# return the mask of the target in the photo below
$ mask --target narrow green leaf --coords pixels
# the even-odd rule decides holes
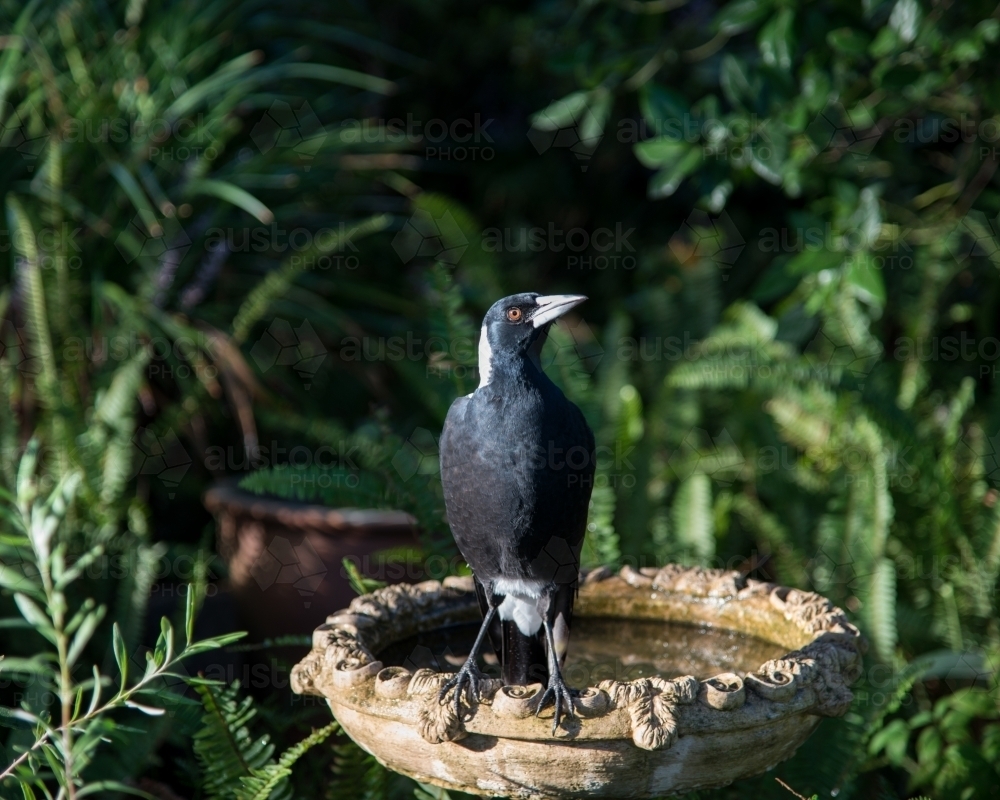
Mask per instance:
[[[166,110],[165,116],[169,118],[179,118],[185,116],[207,99],[212,96],[226,90],[241,80],[249,93],[258,81],[248,78],[246,73],[260,63],[263,55],[260,51],[251,51],[235,58],[223,65],[212,75],[184,91]]]
[[[693,148],[692,144],[671,136],[662,136],[647,140],[635,145],[634,152],[641,164],[649,168],[659,168],[674,165],[681,161]]]
[[[37,595],[41,588],[23,574],[23,572],[19,569],[0,563],[0,586],[15,592],[28,593]]]
[[[214,649],[225,647],[242,639],[247,636],[247,632],[239,631],[231,633],[213,637],[195,642],[185,649],[182,653],[184,657]]]
[[[394,95],[398,88],[395,82],[360,72],[330,65],[309,63],[287,63],[261,70],[263,79],[282,78],[319,80],[347,85],[385,95]]]
[[[156,238],[163,235],[163,228],[147,196],[139,183],[127,168],[115,161],[110,161],[109,166],[109,171],[124,191],[141,218],[150,236]]]
[[[32,728],[37,724],[38,718],[34,715],[21,709],[0,706],[0,727],[19,729]]]
[[[51,621],[44,611],[30,598],[26,595],[21,593],[16,593],[14,596],[16,605],[25,619],[41,633],[55,643],[55,633]]]
[[[678,141],[686,137],[685,123],[692,121],[690,117],[690,104],[680,93],[649,80],[640,90],[639,95],[640,109],[651,133],[657,136],[666,136]]]
[[[146,705],[130,700],[126,700],[126,706],[140,711],[150,716],[161,716],[165,713],[165,709]]]
[[[660,199],[674,194],[686,177],[696,170],[701,163],[703,157],[701,151],[693,147],[678,163],[662,168],[650,179],[648,187],[648,196],[652,199]]]
[[[143,798],[147,800],[157,800],[157,796],[151,794],[135,787],[118,781],[110,780],[103,780],[93,783],[89,783],[76,791],[76,797],[82,797],[102,792],[122,793]]]
[[[765,17],[771,4],[760,0],[735,0],[724,7],[714,15],[713,26],[720,33],[732,36],[747,30]]]
[[[99,671],[97,665],[92,665],[93,687],[91,698],[88,708],[87,714],[88,716],[94,713],[98,706],[101,694],[101,676]]]
[[[36,800],[36,796],[30,785],[21,780],[20,785],[24,799],[25,800]]]
[[[589,94],[584,91],[576,91],[557,101],[531,116],[531,122],[533,129],[545,131],[553,131],[572,126],[579,118],[587,106]]]
[[[205,195],[216,197],[240,208],[253,216],[264,224],[270,224],[274,219],[273,213],[260,201],[247,191],[231,183],[219,180],[202,179],[191,181],[186,185],[185,194],[191,196]]]
[[[113,651],[120,675],[120,685],[122,692],[127,687],[127,674],[128,656],[125,642],[117,622],[113,624],[112,638],[113,636]]]
[[[37,656],[29,658],[22,658],[7,656],[0,659],[0,674],[6,673],[11,674],[30,674],[42,676],[48,676],[52,674],[52,666]]]
[[[173,647],[173,632],[172,627],[169,621],[166,617],[161,617],[161,631],[156,643],[153,653],[153,660],[158,668],[163,666],[168,660]]]
[[[187,587],[185,613],[185,645],[188,646],[192,643],[196,612],[197,606],[195,594],[195,584],[188,584]]]
[[[67,654],[67,660],[70,665],[75,664],[81,654],[95,631],[97,626],[103,618],[106,610],[105,606],[101,606],[86,616],[73,638],[71,645]]]

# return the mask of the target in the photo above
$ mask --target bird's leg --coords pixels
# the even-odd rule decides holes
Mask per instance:
[[[443,703],[447,693],[451,688],[455,688],[454,700],[456,716],[461,717],[460,702],[463,691],[468,687],[470,707],[479,695],[479,681],[485,677],[476,664],[476,660],[484,638],[491,622],[497,610],[492,600],[492,591],[488,591],[488,609],[469,656],[459,671],[441,687],[438,700]]]
[[[546,705],[551,696],[554,700],[554,712],[553,735],[555,735],[561,721],[564,702],[566,714],[571,717],[575,716],[572,691],[566,685],[562,676],[558,657],[556,652],[551,614],[547,613],[543,619],[547,648],[549,678],[547,687],[542,697],[536,712],[536,717]]]

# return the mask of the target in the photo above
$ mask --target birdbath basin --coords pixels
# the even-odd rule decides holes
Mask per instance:
[[[462,662],[480,613],[470,577],[392,586],[358,598],[314,631],[312,652],[292,670],[294,691],[323,696],[347,734],[386,766],[426,783],[476,794],[525,798],[586,797],[650,798],[723,785],[763,771],[790,757],[823,717],[843,715],[853,698],[849,687],[859,673],[863,640],[841,611],[819,595],[742,577],[741,573],[670,565],[660,569],[595,570],[582,578],[564,676],[579,691],[575,712],[553,736],[551,705],[535,716],[542,686],[504,686],[496,677],[484,680],[479,701],[456,716],[453,702],[438,703],[439,688]]]

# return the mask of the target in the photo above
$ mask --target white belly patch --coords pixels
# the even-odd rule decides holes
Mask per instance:
[[[538,606],[542,595],[544,583],[540,581],[513,579],[499,579],[494,582],[494,593],[506,595],[498,610],[501,620],[513,621],[521,633],[528,636],[536,634],[542,625],[542,617]]]

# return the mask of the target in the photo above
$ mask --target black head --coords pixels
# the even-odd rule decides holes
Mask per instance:
[[[540,295],[536,293],[521,293],[498,300],[485,315],[479,347],[479,360],[482,385],[489,382],[489,372],[492,365],[514,358],[525,358],[539,351],[551,324],[562,315],[588,298],[581,295]]]

